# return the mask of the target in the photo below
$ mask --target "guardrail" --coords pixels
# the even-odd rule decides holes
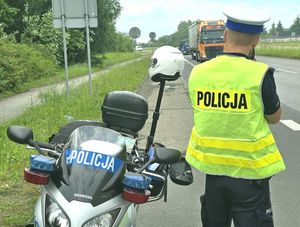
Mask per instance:
[[[285,42],[296,41],[300,41],[300,37],[282,37],[278,38],[275,38],[261,39],[262,42]]]

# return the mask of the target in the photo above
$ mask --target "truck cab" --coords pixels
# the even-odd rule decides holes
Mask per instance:
[[[223,52],[224,46],[224,36],[223,34],[225,29],[224,20],[212,20],[210,21],[199,21],[195,23],[189,27],[189,40],[194,44],[190,48],[190,52],[192,56],[192,59],[202,62],[213,58],[217,56],[218,54]]]

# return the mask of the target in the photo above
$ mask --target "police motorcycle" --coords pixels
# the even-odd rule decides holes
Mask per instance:
[[[142,96],[126,91],[114,91],[107,94],[101,107],[103,122],[89,121],[74,121],[61,128],[59,132],[53,135],[48,143],[35,141],[32,129],[20,126],[10,126],[7,130],[7,135],[11,141],[21,144],[26,144],[30,148],[37,150],[39,154],[30,156],[30,167],[24,169],[24,179],[28,182],[42,186],[40,194],[34,210],[34,223],[26,226],[37,226],[62,227],[73,226],[88,227],[135,226],[139,204],[158,200],[164,197],[166,202],[167,192],[167,177],[170,176],[172,181],[178,184],[185,185],[190,185],[193,181],[191,169],[180,152],[153,142],[164,88],[166,81],[176,80],[182,73],[184,65],[184,60],[180,51],[172,47],[166,46],[156,49],[151,59],[149,74],[152,80],[161,83],[152,123],[151,131],[148,137],[145,149],[139,149],[138,133],[143,127],[148,116],[148,103]]]

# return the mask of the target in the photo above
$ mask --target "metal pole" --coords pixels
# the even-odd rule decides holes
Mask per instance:
[[[86,31],[87,53],[88,60],[89,76],[89,93],[91,97],[92,95],[92,83],[91,72],[92,74],[91,65],[91,61],[90,44],[89,27],[89,21],[88,8],[88,4],[87,0],[85,0],[85,17]]]
[[[145,152],[148,152],[150,147],[153,143],[156,129],[158,121],[160,114],[160,108],[162,100],[165,84],[166,81],[164,80],[163,79],[160,83],[160,87],[158,96],[156,104],[155,110],[153,113],[153,119],[151,127],[150,135],[148,136],[147,141]]]
[[[152,54],[154,54],[154,41],[152,41]]]
[[[133,50],[135,53],[136,51],[135,44],[135,40],[136,39],[132,38]]]
[[[66,34],[65,25],[65,19],[66,21],[65,15],[64,4],[63,0],[59,1],[61,2],[62,18],[62,24],[63,38],[64,54],[65,71],[66,83],[66,94],[68,100],[69,98],[69,82],[68,67],[67,50]]]

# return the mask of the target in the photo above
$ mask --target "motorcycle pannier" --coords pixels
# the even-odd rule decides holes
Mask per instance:
[[[102,114],[102,118],[103,122],[107,123],[111,127],[116,128],[122,131],[127,131],[135,133],[142,129],[148,116],[148,104],[144,97],[134,93],[126,91],[115,91],[108,93],[105,97],[104,101],[101,108]]]

